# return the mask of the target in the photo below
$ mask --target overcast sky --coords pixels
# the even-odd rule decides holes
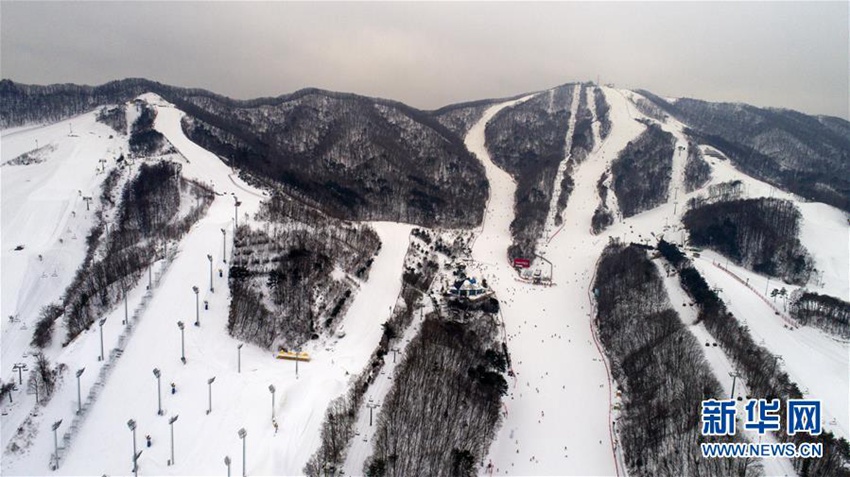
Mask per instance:
[[[738,101],[848,118],[849,2],[677,3],[249,3],[168,2],[54,3],[1,1],[0,6],[0,76],[20,82],[42,84],[64,82],[95,84],[127,77],[144,77],[173,85],[204,88],[236,98],[279,95],[310,86],[395,99],[426,110],[466,100],[509,96],[573,81],[595,80],[631,88],[644,88],[663,96],[684,96],[717,101]]]

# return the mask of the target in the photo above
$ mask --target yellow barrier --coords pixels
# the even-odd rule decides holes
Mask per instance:
[[[308,353],[304,352],[279,351],[276,356],[277,359],[293,360],[302,361],[310,361],[310,357]]]

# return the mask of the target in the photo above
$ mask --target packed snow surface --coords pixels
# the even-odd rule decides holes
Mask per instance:
[[[299,475],[318,444],[327,403],[348,390],[352,378],[365,367],[397,300],[411,225],[372,222],[383,244],[341,324],[346,333],[313,341],[304,349],[313,359],[305,363],[276,360],[271,351],[240,343],[227,334],[228,292],[225,258],[231,253],[235,199],[240,201],[238,222],[250,221],[267,193],[246,183],[219,158],[190,141],[179,126],[184,113],[152,93],[140,97],[157,108],[156,127],[174,147],[185,176],[210,185],[217,194],[209,210],[179,243],[173,262],[157,261],[151,271],[160,281],[148,293],[146,277],[128,295],[128,310],[140,310],[138,323],[100,394],[61,454],[59,474],[124,475],[131,473],[133,437],[126,421],[135,419],[140,471],[144,475],[212,475],[225,473],[224,456],[231,457],[234,476],[242,471],[242,443],[236,431],[246,429],[247,474]],[[484,142],[485,126],[500,110],[530,97],[495,105],[469,130],[465,144],[484,166],[491,190],[483,221],[472,248],[472,272],[486,279],[499,297],[513,372],[504,402],[504,420],[479,472],[503,475],[625,475],[616,432],[616,394],[601,347],[594,337],[591,287],[597,259],[610,239],[654,244],[659,236],[680,244],[688,239],[680,223],[686,201],[701,191],[685,194],[681,183],[686,153],[675,152],[668,203],[614,224],[600,235],[590,234],[591,215],[599,202],[595,184],[624,146],[646,129],[628,91],[602,88],[610,105],[611,132],[603,142],[594,123],[596,149],[572,170],[575,188],[563,213],[564,225],[540,240],[539,254],[551,263],[552,286],[535,286],[519,279],[507,260],[516,183],[492,162]],[[17,379],[13,363],[33,364],[29,343],[40,308],[59,299],[85,256],[85,238],[95,221],[101,183],[126,145],[126,137],[95,121],[94,112],[51,125],[18,128],[2,131],[2,230],[2,381]],[[782,303],[768,298],[770,288],[797,288],[729,264],[724,257],[704,250],[694,263],[760,345],[767,348],[806,396],[823,400],[825,429],[848,437],[848,344],[814,328],[794,326]],[[54,442],[50,425],[61,419],[59,437],[66,433],[78,407],[75,370],[85,368],[79,382],[83,399],[95,385],[101,365],[99,329],[96,325],[63,348],[65,330],[59,324],[45,355],[69,368],[57,393],[46,406],[38,406],[22,385],[2,407],[2,474],[49,475]],[[848,226],[846,214],[824,204],[809,203],[738,172],[729,161],[711,157],[712,184],[741,179],[748,197],[780,197],[793,200],[802,212],[801,240],[812,255],[820,274],[807,288],[848,300]],[[347,476],[358,474],[371,453],[375,429],[365,405],[360,409],[345,467]],[[713,343],[679,284],[661,268],[672,306],[700,343]],[[703,353],[726,393],[730,393],[733,365],[720,347],[706,346]],[[396,364],[389,359],[363,400],[380,404],[391,387]],[[104,343],[108,355],[123,330],[124,307],[119,305],[105,316]],[[768,474],[794,474],[785,460],[764,463]],[[683,125],[670,119],[661,125],[684,146]],[[157,415],[158,397],[153,368],[162,370],[162,416]],[[195,327],[194,285],[201,289],[200,327]],[[185,322],[186,365],[180,361],[181,336],[177,321]],[[419,315],[401,340],[408,344],[420,327]],[[180,416],[174,423],[174,463],[171,459],[169,417]],[[208,254],[213,255],[215,292],[210,291]],[[26,153],[35,160],[20,166],[15,159]],[[746,382],[738,380],[736,394],[746,393]],[[616,198],[611,191],[608,201],[617,216]],[[22,445],[24,451],[10,452],[11,444]],[[344,271],[334,270],[334,278],[343,279]],[[269,386],[275,385],[274,406]]]
[[[237,341],[227,334],[228,295],[226,278],[215,273],[213,293],[209,291],[208,254],[213,255],[216,268],[222,268],[222,227],[232,236],[235,195],[241,201],[239,222],[256,211],[263,194],[242,181],[214,155],[190,142],[179,127],[183,113],[151,94],[143,97],[158,108],[156,126],[183,156],[183,175],[211,184],[218,195],[208,212],[181,241],[176,259],[162,279],[99,398],[62,457],[60,473],[82,475],[126,475],[132,471],[132,436],[126,421],[136,420],[140,473],[150,475],[211,475],[225,472],[224,456],[232,458],[234,473],[242,466],[242,446],[237,431],[246,428],[248,474],[297,475],[319,443],[319,431],[328,402],[348,388],[349,380],[365,366],[382,333],[381,325],[389,316],[401,286],[402,265],[411,226],[392,223],[372,223],[383,245],[344,319],[345,337],[320,340],[305,348],[313,360],[296,366],[294,362],[277,360],[271,352],[246,343],[241,351],[241,373],[237,373]],[[3,160],[25,150],[29,144],[51,140],[55,128],[60,147],[48,162],[10,173],[3,169],[3,243],[26,243],[24,253],[3,251],[3,315],[17,314],[31,321],[39,306],[58,297],[81,261],[85,247],[77,247],[66,268],[63,282],[55,286],[45,285],[33,256],[37,253],[59,255],[65,251],[54,241],[64,233],[71,210],[84,217],[85,205],[77,197],[77,188],[86,187],[85,193],[96,193],[98,175],[94,173],[99,155],[106,154],[111,143],[82,132],[75,142],[63,137],[68,127],[62,123],[3,136]],[[84,398],[98,375],[99,337],[96,326],[65,348],[51,349],[51,360],[66,363],[71,371],[55,397],[38,412],[38,431],[24,456],[4,455],[3,474],[47,475],[54,445],[50,425],[61,418],[60,439],[77,408],[75,370],[85,368],[80,384]],[[32,334],[3,321],[3,363],[21,361]],[[19,412],[3,416],[3,445],[34,405],[34,397],[18,392],[13,396]],[[122,329],[123,305],[109,313],[103,334],[108,353]],[[200,327],[191,326],[195,318],[194,284],[201,289],[200,300],[209,302],[209,310],[201,306]],[[103,136],[109,131],[88,115],[74,120]],[[162,371],[162,416],[157,416],[157,383],[152,371],[156,367]],[[169,465],[170,456],[170,416],[179,416],[174,425],[175,464]],[[132,311],[144,292],[145,280],[130,294],[129,306]],[[186,365],[182,364],[179,319],[186,323],[185,338]],[[274,410],[269,385],[276,387]],[[87,227],[75,231],[83,242]],[[280,425],[276,435],[272,423],[273,414]],[[151,435],[153,446],[145,447],[145,435]],[[169,383],[175,383],[177,392],[171,395]],[[212,390],[212,413],[207,413]]]

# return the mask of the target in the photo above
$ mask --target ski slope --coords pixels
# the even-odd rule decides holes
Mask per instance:
[[[424,315],[433,310],[431,306],[414,315],[411,323],[404,332],[392,359],[387,356],[381,371],[366,391],[362,399],[363,403],[358,412],[358,419],[355,425],[355,435],[352,439],[343,467],[344,475],[362,475],[366,461],[373,453],[378,426],[377,419],[388,394],[392,387],[398,366],[403,360],[406,347],[420,331]]]
[[[714,263],[717,256],[709,253],[693,262],[710,286],[720,288],[719,294],[735,317],[747,326],[755,342],[768,349],[777,359],[778,364],[800,388],[806,398],[822,400],[823,428],[847,439],[850,422],[850,376],[848,369],[850,350],[847,343],[837,340],[817,328],[801,326],[796,328],[788,326],[788,319],[776,314],[766,301],[772,299],[762,294],[764,279],[733,265],[727,265],[733,274],[751,282],[755,289],[744,287],[725,270]],[[781,308],[781,300],[777,305]]]
[[[733,374],[736,374],[736,369],[723,350],[705,327],[704,322],[697,322],[698,307],[694,305],[692,300],[682,288],[677,274],[668,272],[657,259],[655,263],[664,282],[672,307],[677,313],[681,321],[696,338],[701,347],[704,357],[721,385],[724,395],[736,398],[741,398],[736,407],[738,416],[745,416],[746,397],[750,393],[745,377],[741,374],[735,379],[733,388]],[[790,460],[784,458],[760,459],[766,476],[794,476],[796,473]],[[775,436],[769,433],[761,437],[756,432],[744,431],[742,436],[751,442],[762,442],[777,443]],[[743,429],[743,422],[739,422],[739,429]]]
[[[94,211],[97,206],[100,185],[105,175],[97,170],[101,168],[100,159],[117,157],[124,143],[110,128],[95,121],[95,114],[89,113],[50,125],[18,128],[1,132],[2,154],[0,173],[2,187],[0,241],[2,248],[0,252],[0,307],[2,338],[3,382],[18,381],[17,374],[10,368],[19,362],[33,368],[33,359],[29,352],[35,322],[42,307],[58,301],[85,256],[87,235],[95,222]],[[26,419],[35,402],[35,396],[26,395],[26,371],[23,386],[13,393],[14,403],[4,403],[1,429],[3,449]],[[37,149],[42,162],[26,165],[6,164],[22,154],[31,152]],[[59,353],[61,338],[56,338],[47,351],[52,355]],[[88,208],[84,197],[93,197],[91,204]],[[60,326],[56,333],[64,333]],[[23,250],[14,250],[19,244]]]
[[[247,472],[251,475],[299,475],[320,441],[320,429],[328,403],[348,390],[352,377],[362,370],[377,345],[399,293],[411,225],[373,222],[383,246],[342,321],[345,338],[325,337],[304,347],[313,360],[298,364],[274,359],[271,352],[246,343],[241,351],[241,373],[237,372],[237,341],[226,333],[229,297],[223,252],[230,255],[236,199],[241,202],[238,220],[260,226],[252,217],[267,193],[246,183],[216,156],[187,139],[179,125],[184,113],[154,94],[140,96],[158,109],[155,126],[176,149],[184,176],[211,185],[217,196],[207,213],[179,243],[173,263],[155,262],[152,275],[162,274],[114,371],[65,452],[58,473],[73,475],[128,475],[131,471],[132,436],[126,420],[136,419],[141,475],[213,475],[226,473],[223,457],[230,456],[234,475],[242,470],[240,427],[247,430]],[[519,281],[507,260],[516,183],[491,161],[483,140],[487,123],[502,109],[532,96],[492,106],[468,132],[465,145],[483,164],[491,188],[483,223],[472,246],[472,273],[486,279],[499,298],[514,372],[504,404],[504,420],[479,472],[509,475],[626,475],[614,428],[616,396],[601,349],[594,339],[590,290],[597,259],[610,238],[654,244],[659,237],[681,244],[688,239],[680,224],[685,202],[700,191],[685,195],[681,182],[686,154],[677,150],[667,204],[617,222],[597,237],[590,233],[591,216],[599,201],[595,184],[624,146],[646,129],[634,118],[643,118],[623,91],[602,87],[610,106],[612,129],[605,142],[599,140],[597,123],[593,127],[597,147],[572,173],[576,186],[564,211],[562,227],[541,239],[541,249],[552,264],[553,287],[538,287]],[[39,308],[59,298],[85,255],[85,237],[93,224],[101,180],[115,163],[111,160],[126,149],[126,140],[88,114],[50,125],[2,131],[2,164],[40,146],[44,163],[0,167],[2,186],[2,298],[0,302],[4,383],[13,378],[12,363],[31,362],[29,343]],[[725,258],[705,251],[694,263],[710,284],[718,286],[731,311],[748,326],[756,342],[768,348],[807,396],[824,401],[824,428],[848,437],[849,345],[810,327],[791,328],[764,300],[766,278],[730,264],[728,270],[754,285],[755,290],[744,287],[721,267]],[[96,325],[63,349],[64,330],[58,325],[47,356],[68,366],[62,385],[48,405],[34,409],[34,398],[21,389],[13,393],[14,404],[2,403],[3,475],[48,475],[53,442],[50,425],[61,418],[60,436],[66,431],[78,406],[75,370],[86,368],[79,381],[84,400],[101,369],[99,331]],[[808,288],[849,300],[847,215],[825,204],[809,203],[738,172],[729,161],[708,158],[713,170],[711,184],[742,179],[749,197],[772,196],[793,199],[803,214],[801,238],[823,275]],[[361,407],[345,467],[346,475],[359,475],[372,450],[375,425],[369,426],[369,409]],[[695,314],[675,275],[664,278],[673,307],[701,343],[714,342],[702,324],[694,324]],[[731,364],[718,345],[703,350],[725,393],[731,392]],[[380,404],[392,385],[395,364],[388,357],[383,371],[367,391],[365,400]],[[124,306],[119,305],[106,316],[103,332],[107,355],[123,331]],[[127,304],[131,313],[141,305],[148,284],[145,276],[129,293]],[[5,452],[21,425],[31,444],[22,455]],[[794,475],[785,460],[764,463],[769,475]],[[157,390],[153,367],[162,370],[162,416],[157,415]],[[181,364],[178,319],[185,323],[186,364]],[[201,289],[200,327],[194,327],[195,301],[192,285]],[[663,125],[683,145],[682,125],[671,120]],[[174,424],[175,462],[170,466],[170,416],[180,416]],[[209,290],[209,253],[215,261],[214,293]],[[409,343],[421,322],[418,316],[401,341]],[[607,200],[616,216],[618,208],[613,190]],[[736,394],[746,393],[746,383],[738,380]],[[150,434],[154,445],[144,448],[144,436]],[[771,279],[771,287],[795,288]],[[88,212],[83,197],[95,196]],[[268,385],[276,387],[274,407]],[[176,383],[177,394],[169,394],[170,382]],[[281,426],[275,435],[272,415]],[[227,232],[224,252],[221,229]]]
[[[130,340],[97,401],[62,456],[59,473],[73,475],[127,475],[132,469],[132,437],[126,423],[130,418],[136,420],[140,473],[150,475],[209,475],[225,473],[224,456],[231,456],[234,473],[242,464],[241,443],[236,430],[246,428],[248,474],[285,475],[300,474],[307,459],[318,446],[320,425],[328,402],[347,389],[351,377],[362,369],[378,342],[401,285],[401,274],[410,226],[392,223],[372,223],[383,245],[344,318],[345,338],[322,339],[305,346],[313,361],[301,364],[297,377],[294,362],[276,360],[271,352],[246,343],[241,352],[241,373],[237,373],[237,342],[227,334],[228,295],[226,277],[213,276],[215,293],[210,292],[207,254],[213,255],[216,268],[222,268],[222,227],[231,239],[235,196],[241,201],[240,223],[255,212],[264,193],[239,180],[218,158],[188,140],[179,126],[183,113],[152,94],[142,98],[157,107],[156,129],[163,133],[183,157],[183,175],[212,185],[218,195],[207,213],[181,241],[177,255],[141,317]],[[38,411],[32,443],[23,456],[5,454],[3,461],[3,474],[47,475],[54,444],[50,424],[63,418],[58,432],[64,433],[77,407],[74,371],[85,367],[80,383],[83,395],[87,395],[99,371],[99,335],[95,326],[64,349],[56,350],[52,359],[68,365],[64,384],[48,405]],[[108,315],[103,337],[107,351],[113,347],[125,312],[120,305]],[[35,213],[33,224],[9,240],[32,239],[52,223],[41,223]],[[67,175],[78,174],[83,182],[89,170],[57,156],[44,164],[65,164]],[[209,302],[209,310],[201,306],[200,327],[194,327],[195,301],[192,285],[201,288],[200,300]],[[155,367],[162,371],[162,416],[157,415],[157,383],[152,371]],[[170,466],[169,416],[180,416],[174,424],[175,462]],[[185,321],[186,365],[180,362],[180,334],[176,322]],[[129,306],[132,311],[144,292],[146,279],[130,292]],[[31,179],[33,190],[47,190],[51,175]],[[7,267],[4,253],[4,290],[6,294],[6,273],[22,273],[16,261]],[[271,405],[270,383],[276,387],[275,408]],[[45,132],[38,128],[19,133],[42,136]],[[272,412],[281,427],[276,436],[272,424]],[[144,435],[152,436],[153,447],[144,448]],[[168,391],[171,382],[176,383],[176,395]],[[7,443],[5,430],[8,416],[4,416],[4,448]],[[10,351],[4,330],[4,352]],[[52,253],[49,242],[41,252]],[[207,411],[212,390],[212,413]],[[206,380],[216,377],[210,388]],[[28,342],[30,333],[20,333]],[[16,403],[24,396],[15,393]],[[4,135],[4,161],[7,149]]]
[[[482,230],[472,250],[473,257],[480,265],[480,271],[500,298],[515,379],[509,385],[505,419],[491,448],[487,463],[492,462],[495,473],[502,475],[613,475],[618,473],[614,445],[608,423],[612,418],[610,404],[611,386],[601,352],[594,342],[590,324],[591,308],[588,293],[596,260],[607,240],[589,234],[590,219],[597,202],[595,183],[606,166],[605,158],[615,154],[643,129],[642,125],[629,121],[615,121],[611,136],[574,171],[576,185],[564,214],[565,227],[549,245],[547,257],[553,264],[555,287],[538,287],[515,280],[516,274],[506,261],[506,251],[511,241],[509,227],[513,214],[513,198],[516,185],[511,177],[493,164],[484,145],[484,130],[488,121],[510,101],[490,108],[466,136],[466,145],[485,167],[491,191]],[[610,113],[618,119],[627,114],[624,102],[615,102]]]
[[[512,199],[515,185],[509,176],[492,164],[482,141],[486,122],[505,104],[493,107],[468,134],[467,147],[484,163],[492,190],[482,231],[472,253],[502,301],[502,307],[516,379],[507,401],[507,415],[488,458],[497,473],[513,475],[607,475],[623,473],[622,457],[603,423],[617,418],[609,409],[610,387],[599,350],[592,348],[589,321],[591,311],[587,293],[596,259],[610,236],[629,242],[655,243],[661,236],[680,244],[687,238],[681,222],[686,200],[701,191],[685,194],[682,179],[686,154],[676,149],[667,203],[616,223],[596,238],[589,233],[590,216],[598,201],[594,183],[628,141],[638,136],[645,127],[633,119],[648,119],[636,110],[623,91],[604,88],[613,124],[610,136],[574,171],[575,188],[564,214],[565,224],[544,249],[553,266],[553,288],[536,288],[517,281],[504,256],[510,241],[509,225],[512,219]],[[848,356],[846,343],[837,342],[816,329],[799,329],[791,339],[775,318],[754,332],[756,339],[775,353],[785,355],[783,365],[808,396],[824,399],[826,428],[846,437],[848,398]],[[813,253],[818,268],[823,271],[823,284],[814,287],[843,298],[847,284],[847,228],[845,215],[823,204],[809,204],[738,172],[728,161],[711,160],[714,171],[711,183],[742,179],[749,196],[781,196],[795,201],[804,213],[801,239]],[[726,392],[731,392],[732,365],[719,347],[706,348],[706,357]],[[686,301],[682,290],[668,277],[668,290],[682,318],[701,342],[714,342],[702,325],[692,325],[692,310],[678,308]],[[737,314],[735,301],[764,319],[774,311],[749,299],[735,298],[730,308]],[[774,460],[763,464],[768,475],[795,475],[788,460]],[[686,146],[681,124],[672,121],[661,126],[676,137],[678,146]],[[803,358],[813,353],[815,365]]]

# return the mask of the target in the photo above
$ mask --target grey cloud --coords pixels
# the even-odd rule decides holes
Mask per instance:
[[[659,94],[791,108],[813,113],[848,117],[848,3],[738,3],[716,2],[694,3],[247,3],[137,3],[70,3],[3,2],[0,6],[0,73],[2,77],[32,83],[72,82],[94,84],[125,77],[139,76],[177,85],[202,87],[237,98],[277,95],[310,86],[391,98],[425,109],[454,102],[518,94],[576,80],[596,80],[650,90]]]

